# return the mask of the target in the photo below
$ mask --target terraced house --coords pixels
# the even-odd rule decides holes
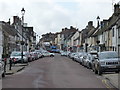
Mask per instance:
[[[0,58],[4,57],[8,57],[11,52],[15,50],[15,48],[14,48],[16,44],[15,43],[15,39],[16,33],[17,33],[12,25],[10,25],[10,21],[8,22],[0,21],[0,40],[1,38],[0,43]]]
[[[118,34],[119,32],[118,27],[118,23],[120,11],[119,4],[115,4],[114,7],[114,12],[112,16],[107,20],[105,20],[101,21],[101,24],[99,30],[96,32],[97,36],[97,40],[99,41],[99,45],[102,51],[104,50],[111,51],[118,51]]]
[[[10,55],[12,51],[21,51],[22,46],[21,43],[23,42],[21,42],[23,38],[24,43],[23,48],[24,46],[23,51],[28,51],[35,50],[36,44],[36,35],[34,31],[33,32],[33,27],[28,27],[26,24],[26,26],[24,25],[23,27],[23,24],[21,20],[18,16],[13,16],[13,22],[11,25],[10,18],[8,22],[2,21],[0,21],[0,59],[9,57],[9,55]],[[23,32],[23,36],[22,34]]]
[[[66,50],[68,50],[68,48],[71,48],[74,52],[82,50],[83,51],[87,51],[85,52],[92,50],[97,50],[98,52],[101,51],[115,51],[119,52],[120,50],[120,2],[114,5],[114,11],[112,15],[112,16],[109,17],[109,19],[104,19],[101,21],[100,22],[100,18],[98,15],[97,20],[97,24],[96,28],[93,24],[93,21],[89,21],[85,28],[81,30],[79,30],[71,26],[70,29],[66,28],[63,28],[61,32],[56,35],[55,40],[56,45],[59,46],[59,49]]]

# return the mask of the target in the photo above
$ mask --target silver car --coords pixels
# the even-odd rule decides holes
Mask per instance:
[[[63,51],[59,53],[62,55],[60,56],[67,56],[67,52]]]
[[[94,56],[88,53],[86,59],[84,61],[84,66],[85,66],[90,69],[92,68],[92,63],[94,60]]]
[[[118,53],[113,51],[103,51],[105,52],[100,52],[98,53],[98,57],[94,60],[93,67],[95,74],[99,74],[100,75],[104,72],[114,72],[119,73],[120,69],[120,60],[119,62],[120,59],[118,57]]]
[[[76,55],[76,53],[71,53],[70,56],[71,59],[74,59],[74,55]]]
[[[48,56],[53,57],[54,57],[55,54],[53,53],[51,53],[47,51],[43,52],[43,54],[44,57],[50,57]]]
[[[28,52],[23,52],[23,61],[22,60],[21,55],[22,55],[20,51],[15,51],[11,53],[10,58],[14,63],[23,62],[27,62],[28,62],[29,54]]]

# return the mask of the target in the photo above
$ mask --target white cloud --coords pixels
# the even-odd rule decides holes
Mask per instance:
[[[35,31],[40,35],[44,33],[51,32],[56,32],[61,30],[62,28],[71,26],[71,25],[79,27],[80,29],[85,28],[86,25],[89,20],[93,20],[95,24],[96,22],[96,17],[99,15],[101,18],[101,20],[105,18],[109,18],[112,12],[112,4],[111,0],[0,0],[0,12],[2,12],[0,15],[0,20],[2,20],[6,21],[10,18],[12,18],[12,16],[17,15],[21,17],[21,13],[20,11],[22,7],[24,7],[26,11],[25,16],[25,22],[27,22],[29,26],[33,26]]]

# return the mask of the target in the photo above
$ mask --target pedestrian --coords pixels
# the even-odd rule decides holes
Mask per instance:
[[[10,59],[9,62],[10,66],[9,64],[9,70],[11,70],[12,64],[12,59]]]
[[[7,62],[7,58],[4,58],[4,69],[6,73],[6,68]]]

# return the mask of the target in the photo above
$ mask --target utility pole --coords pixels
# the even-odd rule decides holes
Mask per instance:
[[[23,59],[23,50],[24,52],[23,47],[24,43],[23,38],[23,34],[24,22],[24,17],[25,11],[23,7],[21,11],[22,15],[22,43],[21,41],[22,49],[21,54],[22,64],[24,62]]]

